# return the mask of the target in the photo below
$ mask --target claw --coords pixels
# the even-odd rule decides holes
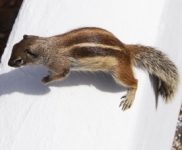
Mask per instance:
[[[126,98],[126,95],[125,95],[120,98],[121,99]]]
[[[127,107],[127,106],[128,105],[124,104],[122,110],[125,111]]]
[[[124,100],[120,102],[119,107],[121,107],[125,102],[125,100]]]
[[[121,101],[119,107],[123,106],[122,107],[123,112],[124,111],[130,108],[131,106],[131,105],[127,100],[126,98],[125,100]]]

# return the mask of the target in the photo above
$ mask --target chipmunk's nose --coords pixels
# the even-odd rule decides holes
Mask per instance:
[[[23,59],[21,58],[17,58],[19,59],[12,60],[10,59],[8,63],[9,66],[14,67],[20,67],[23,63]]]

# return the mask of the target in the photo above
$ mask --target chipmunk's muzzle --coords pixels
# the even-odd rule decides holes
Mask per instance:
[[[17,58],[19,59],[12,60],[10,59],[8,63],[9,66],[14,67],[21,67],[23,63],[23,59],[21,58]]]

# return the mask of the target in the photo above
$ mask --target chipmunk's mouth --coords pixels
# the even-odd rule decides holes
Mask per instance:
[[[21,67],[23,63],[23,59],[19,57],[18,59],[14,60],[9,60],[8,65],[12,67]]]

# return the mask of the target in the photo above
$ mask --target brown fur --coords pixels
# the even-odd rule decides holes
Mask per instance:
[[[132,68],[133,65],[140,68],[147,69],[149,73],[156,76],[161,80],[161,84],[159,88],[160,93],[167,101],[173,97],[176,90],[177,90],[178,80],[179,78],[177,69],[173,63],[161,52],[154,49],[150,47],[146,47],[138,45],[128,45],[124,44],[117,39],[113,34],[103,29],[95,28],[80,28],[63,34],[51,37],[46,38],[35,36],[24,36],[23,40],[18,43],[14,45],[11,57],[8,64],[13,67],[19,67],[25,65],[37,65],[42,64],[50,70],[54,74],[43,78],[42,81],[45,84],[58,80],[60,80],[68,75],[70,71],[70,69],[74,70],[89,71],[102,71],[111,73],[114,78],[118,83],[127,87],[128,91],[126,96],[121,97],[124,99],[121,103],[123,110],[130,108],[134,99],[137,88],[137,79],[135,79]]]

